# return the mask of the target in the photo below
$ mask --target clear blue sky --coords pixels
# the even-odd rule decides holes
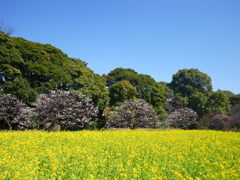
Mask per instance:
[[[16,31],[14,36],[21,36],[28,40],[44,43],[49,43],[61,49],[71,57],[79,58],[87,62],[89,67],[97,73],[101,74],[109,72],[117,67],[127,67],[135,69],[137,72],[151,75],[156,81],[165,81],[170,82],[173,74],[183,68],[196,68],[206,73],[212,78],[214,89],[227,89],[240,94],[240,0],[12,0],[8,1],[1,1],[0,16],[6,23],[15,27]]]

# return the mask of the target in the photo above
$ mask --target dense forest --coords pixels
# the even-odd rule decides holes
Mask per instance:
[[[151,76],[139,73],[132,69],[121,68],[117,68],[105,75],[100,76],[87,67],[87,63],[79,59],[70,58],[60,50],[48,44],[44,44],[28,41],[22,38],[11,37],[0,31],[0,86],[1,90],[0,115],[0,129],[16,129],[41,128],[45,127],[52,129],[58,125],[65,129],[102,128],[163,128],[168,127],[188,129],[204,128],[224,130],[239,130],[240,124],[240,94],[235,94],[230,91],[224,90],[213,91],[211,77],[197,69],[181,69],[173,75],[171,82],[157,82]],[[22,115],[28,108],[32,109],[31,118]],[[17,105],[21,103],[21,107]]]

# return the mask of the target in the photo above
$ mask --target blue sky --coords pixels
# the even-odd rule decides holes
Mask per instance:
[[[207,73],[212,79],[214,89],[227,89],[239,94],[240,88],[240,0],[234,0],[118,0],[14,0],[6,1],[1,1],[0,16],[7,24],[14,26],[16,31],[14,36],[20,36],[32,41],[51,44],[61,49],[71,57],[79,58],[87,62],[89,67],[97,73],[101,74],[109,72],[117,67],[126,67],[135,69],[137,72],[151,75],[156,81],[165,81],[170,82],[173,74],[180,69],[187,68],[197,68],[201,71]]]

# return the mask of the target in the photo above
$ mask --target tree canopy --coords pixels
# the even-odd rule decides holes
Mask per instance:
[[[176,93],[182,93],[180,94],[184,97],[190,97],[193,93],[198,92],[204,93],[206,92],[210,92],[212,91],[212,87],[211,78],[206,74],[201,72],[197,69],[181,69],[183,70],[179,70],[175,75],[174,73],[170,86],[174,91]]]
[[[44,44],[28,41],[22,38],[11,37],[0,31],[0,92],[10,97],[16,102],[26,109],[34,107],[34,102],[41,97],[40,94],[45,94],[59,90],[63,90],[64,98],[67,98],[67,94],[72,90],[77,91],[92,100],[94,106],[98,107],[98,114],[95,127],[99,128],[104,127],[107,119],[107,114],[117,107],[120,107],[125,101],[134,102],[138,99],[149,104],[163,121],[167,114],[178,114],[183,109],[189,108],[197,113],[198,117],[197,121],[199,122],[201,118],[208,117],[209,114],[232,115],[237,120],[239,120],[238,111],[240,100],[240,94],[236,95],[230,91],[224,90],[213,91],[211,79],[207,74],[202,72],[197,69],[182,69],[173,75],[171,83],[163,82],[156,82],[151,76],[139,73],[132,69],[122,68],[116,68],[106,75],[101,76],[93,72],[82,60],[68,57],[65,53],[49,44]],[[3,102],[1,116],[4,114],[5,120],[0,122],[5,122],[4,127],[16,117],[6,116],[7,108],[11,108],[11,103],[6,103],[6,109]],[[14,125],[13,128],[24,129]],[[70,106],[74,107],[73,102]],[[184,122],[180,121],[180,124]]]
[[[33,102],[36,98],[36,94],[50,90],[56,90],[58,89],[67,90],[71,89],[78,90],[93,100],[95,104],[101,107],[105,107],[107,105],[108,97],[108,92],[106,88],[106,81],[105,79],[88,68],[86,63],[78,59],[70,58],[60,50],[48,44],[44,44],[28,41],[22,38],[9,37],[2,32],[0,32],[0,83],[5,92],[9,92],[14,94],[20,99],[28,103]],[[20,87],[19,91],[15,91],[16,87],[16,83],[18,87]]]
[[[111,106],[118,105],[126,100],[130,99],[134,99],[132,98],[136,97],[137,91],[136,93],[136,88],[132,87],[134,86],[126,80],[121,80],[123,81],[120,81],[111,86],[110,86],[109,90],[110,104]]]
[[[173,75],[173,78],[169,86],[173,91],[175,96],[179,97],[180,96],[182,100],[186,100],[186,106],[196,111],[199,117],[203,117],[205,114],[214,113],[218,113],[227,115],[230,111],[230,104],[229,97],[227,97],[231,95],[231,92],[227,91],[220,91],[215,92],[212,90],[212,86],[211,79],[208,75],[202,72],[201,72],[197,69],[182,69],[177,72],[177,73]]]
[[[117,68],[112,71],[106,76],[108,86],[111,86],[119,81],[126,80],[128,81],[136,88],[137,92],[136,97],[139,99],[144,99],[146,102],[151,104],[154,108],[158,114],[165,114],[165,109],[164,111],[163,105],[166,99],[166,95],[167,95],[165,88],[162,86],[151,77],[149,75],[139,74],[135,71],[131,69]]]

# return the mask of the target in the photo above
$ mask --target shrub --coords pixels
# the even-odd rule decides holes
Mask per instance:
[[[31,123],[30,122],[30,117],[32,113],[32,112],[31,108],[27,107],[27,105],[22,102],[18,100],[16,96],[8,94],[1,94],[0,97],[0,128],[2,129],[17,130],[21,130],[29,128]]]
[[[233,117],[225,115],[214,113],[210,113],[212,114],[209,114],[200,119],[199,124],[200,127],[203,128],[218,130],[229,130],[233,128],[235,124],[234,119]]]
[[[61,125],[61,128],[68,129],[82,129],[87,126],[92,122],[93,118],[97,116],[98,109],[94,107],[92,101],[80,93],[76,91],[63,91],[57,90],[59,91],[50,91],[45,94],[41,94],[37,99],[36,103],[34,103],[36,116],[35,119],[37,126],[41,128],[47,123],[52,123],[45,129],[51,130],[57,125]]]
[[[106,127],[109,128],[129,128],[133,129],[138,128],[152,128],[157,126],[158,120],[157,116],[152,106],[151,106],[143,100],[139,99],[135,100],[127,100],[121,105],[115,108],[115,111],[111,112],[107,121],[106,122]]]
[[[188,129],[192,129],[196,127],[197,121],[198,116],[196,112],[191,109],[187,108],[180,108],[182,109],[178,109],[173,112],[169,114],[166,120],[166,124],[167,124],[172,127],[177,128]]]

